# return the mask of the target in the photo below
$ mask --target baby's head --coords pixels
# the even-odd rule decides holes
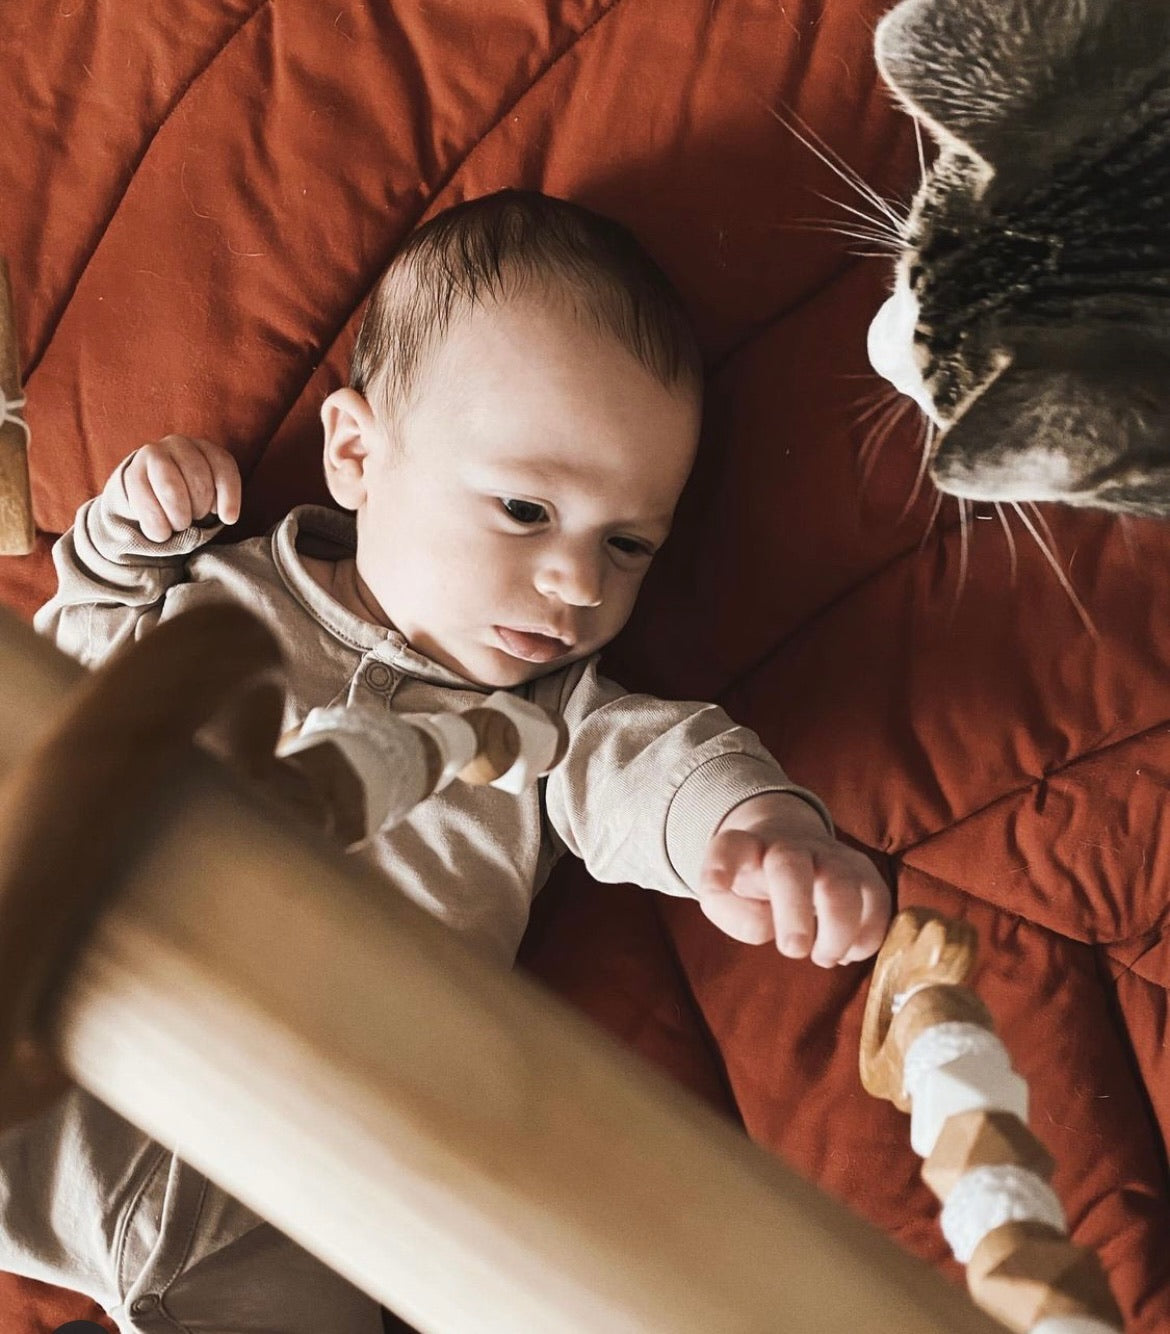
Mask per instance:
[[[371,299],[354,353],[351,386],[329,396],[323,408],[326,477],[335,500],[357,514],[357,576],[364,605],[422,652],[484,686],[512,687],[598,650],[624,627],[653,554],[664,541],[694,457],[700,420],[701,366],[681,301],[663,275],[623,227],[575,205],[536,194],[506,191],[448,209],[416,232],[388,269]]]

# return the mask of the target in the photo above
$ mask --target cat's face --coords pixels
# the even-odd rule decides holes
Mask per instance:
[[[876,370],[915,400],[940,428],[930,471],[941,491],[982,500],[1059,500],[1121,511],[1170,516],[1170,2],[1166,0],[903,0],[878,26],[876,49],[881,72],[900,100],[933,136],[939,150],[912,205],[892,296],[871,325],[868,348]]]

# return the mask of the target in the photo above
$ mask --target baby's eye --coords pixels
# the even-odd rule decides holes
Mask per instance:
[[[544,521],[548,516],[544,507],[533,502],[514,499],[501,499],[501,504],[506,513],[515,521],[523,525],[532,525]]]
[[[624,554],[634,556],[639,556],[650,558],[655,554],[654,548],[649,543],[636,539],[621,536],[609,539],[611,545]]]

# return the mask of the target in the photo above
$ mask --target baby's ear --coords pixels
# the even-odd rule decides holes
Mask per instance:
[[[326,480],[331,496],[344,508],[357,511],[364,502],[366,491],[366,474],[373,435],[377,428],[377,420],[368,402],[357,390],[347,387],[335,391],[326,398],[320,411],[324,434],[323,462]]]

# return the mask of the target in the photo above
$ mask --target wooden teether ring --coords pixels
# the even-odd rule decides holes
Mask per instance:
[[[0,785],[0,1127],[28,1117],[50,1103],[69,1084],[42,1039],[46,1005],[70,966],[121,859],[132,849],[144,812],[165,786],[168,775],[189,751],[194,735],[232,702],[236,719],[245,717],[248,697],[267,698],[258,712],[270,731],[277,714],[270,702],[279,686],[280,654],[273,636],[250,612],[227,604],[193,609],[161,625],[147,637],[118,654],[77,688],[53,730]],[[275,739],[252,727],[246,746],[271,755]]]
[[[898,913],[878,954],[864,1013],[860,1051],[860,1072],[863,1085],[871,1095],[894,1102],[904,1111],[907,1107],[902,1088],[902,1060],[905,1049],[894,1040],[897,1035],[891,1031],[897,999],[930,988],[961,988],[973,970],[977,945],[975,930],[963,921],[946,919],[926,910],[911,908]],[[945,1009],[953,1001],[955,1014],[934,1013],[933,1023],[952,1018],[991,1024],[981,1003],[966,989],[956,992],[941,991],[935,994]]]

